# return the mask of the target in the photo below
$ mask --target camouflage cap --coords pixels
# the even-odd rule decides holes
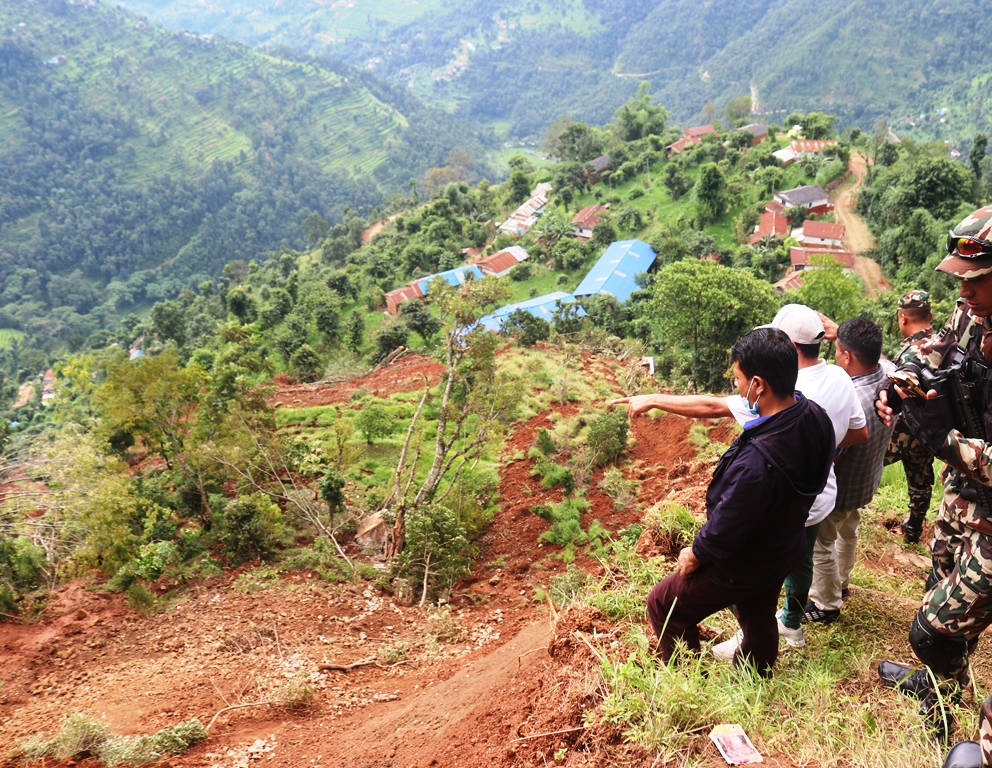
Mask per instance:
[[[907,292],[901,296],[898,302],[898,309],[916,309],[931,310],[930,298],[928,292],[919,289],[915,289]]]
[[[957,249],[951,250],[949,247],[948,254],[936,268],[959,279],[973,279],[992,272],[992,249],[984,250],[975,256],[967,257],[960,254]],[[948,247],[956,237],[965,237],[992,243],[992,204],[978,209],[967,216],[951,231],[948,241]]]

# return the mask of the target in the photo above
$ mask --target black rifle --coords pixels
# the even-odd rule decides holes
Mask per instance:
[[[987,401],[987,389],[992,369],[984,363],[968,358],[940,370],[935,373],[912,363],[907,367],[915,372],[924,391],[936,390],[937,398],[926,401],[926,408],[936,408],[942,415],[941,419],[947,427],[957,429],[964,437],[987,442],[984,417]],[[967,501],[980,503],[984,508],[985,516],[992,516],[992,488],[976,480],[969,479],[960,496]],[[904,410],[904,417],[910,429],[925,431],[917,409],[911,407]]]

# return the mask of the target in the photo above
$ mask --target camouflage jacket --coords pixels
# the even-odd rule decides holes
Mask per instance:
[[[979,356],[987,362],[992,362],[992,320],[972,317],[963,302],[959,300],[948,321],[939,332],[915,348],[915,354],[900,355],[899,362],[903,363],[914,360],[932,370],[936,371],[952,363],[959,350],[965,351],[970,356]],[[940,457],[948,462],[942,477],[946,491],[959,494],[971,479],[986,485],[992,486],[992,440],[985,441],[975,438],[966,438],[956,429],[951,429]],[[974,502],[962,506],[960,518],[964,524],[992,532],[992,524],[988,519],[991,509],[980,516]],[[992,434],[992,398],[986,405],[985,419],[986,434]]]
[[[899,349],[894,362],[897,367],[917,357],[917,349],[923,345],[923,343],[931,338],[934,332],[932,328],[929,327],[904,338]]]
[[[932,453],[920,439],[914,436],[906,425],[901,415],[897,415],[889,450],[901,457],[906,456],[932,457]],[[894,363],[897,368],[912,360],[917,359],[917,353],[920,346],[932,337],[934,331],[929,327],[904,338],[895,357]]]

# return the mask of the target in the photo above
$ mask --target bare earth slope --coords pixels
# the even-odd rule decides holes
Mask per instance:
[[[491,768],[548,764],[555,753],[568,756],[557,765],[605,765],[624,755],[624,765],[651,765],[655,757],[623,745],[622,735],[605,726],[583,727],[602,694],[597,662],[583,639],[607,636],[616,628],[589,608],[558,615],[539,594],[564,567],[554,547],[537,543],[547,524],[529,511],[531,505],[560,500],[560,491],[543,490],[526,460],[508,461],[501,474],[500,507],[485,534],[476,570],[452,592],[450,606],[432,614],[404,605],[366,583],[329,584],[307,571],[275,577],[259,564],[192,586],[172,609],[146,619],[136,614],[122,599],[76,581],[62,588],[40,621],[28,624],[0,623],[0,762],[31,735],[55,733],[65,714],[84,712],[121,734],[148,734],[195,717],[207,725],[218,714],[207,741],[159,764],[173,768],[247,768],[248,764],[290,768],[305,766],[475,766]],[[641,483],[639,508],[615,510],[612,500],[597,488],[599,472],[590,480],[583,526],[595,519],[613,533],[636,521],[651,504],[667,498],[700,513],[713,460],[700,460],[688,437],[692,420],[669,416],[634,420],[622,470]],[[347,401],[356,385],[384,391],[407,386],[414,390],[432,370],[430,361],[413,356],[357,382],[337,387],[281,388],[277,397],[286,404]],[[527,450],[537,428],[551,424],[549,411],[520,426],[505,447],[507,458]],[[874,567],[919,579],[919,565],[888,558]],[[586,375],[607,376],[611,372],[602,360],[589,359]],[[729,441],[729,426],[712,421],[711,440]],[[293,708],[303,685],[314,687],[314,701]],[[595,574],[601,568],[580,551],[577,564]],[[320,667],[363,663],[346,672]]]

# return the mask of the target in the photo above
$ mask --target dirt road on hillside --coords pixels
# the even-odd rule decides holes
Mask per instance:
[[[875,241],[863,220],[855,211],[856,196],[863,183],[866,172],[866,158],[861,154],[856,152],[851,155],[849,166],[852,176],[833,192],[837,221],[845,226],[844,247],[854,253],[855,272],[864,283],[868,296],[873,298],[880,293],[891,289],[891,285],[882,273],[878,264],[874,260],[858,255],[875,247]]]

